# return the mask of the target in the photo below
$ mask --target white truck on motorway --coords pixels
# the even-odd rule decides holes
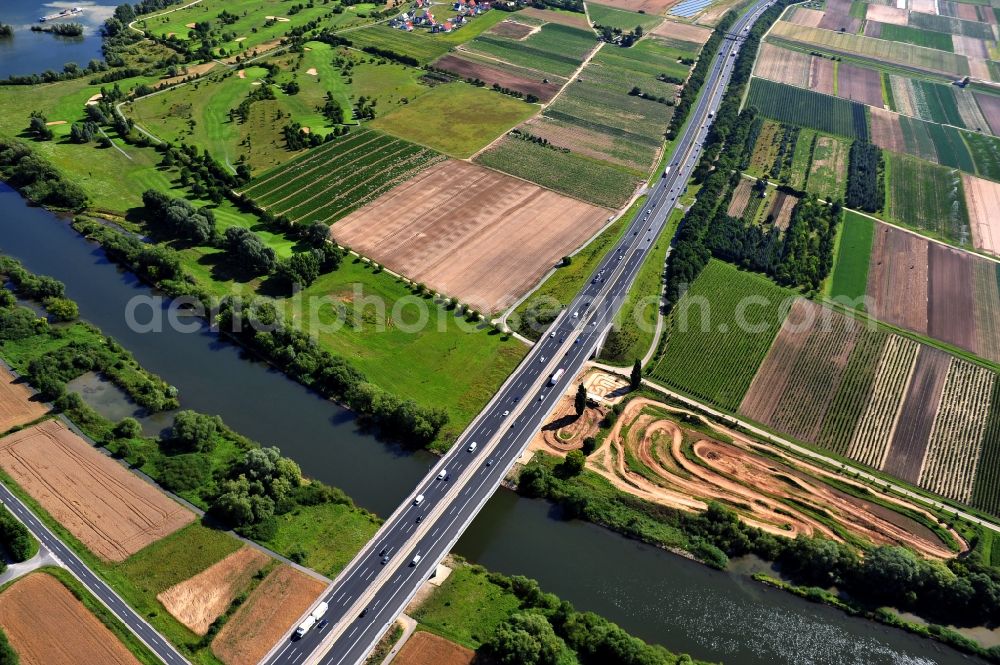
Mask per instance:
[[[325,615],[328,610],[328,603],[324,601],[318,604],[310,614],[299,625],[294,632],[295,638],[301,638]]]
[[[550,377],[549,385],[555,386],[564,373],[564,369],[559,369]]]

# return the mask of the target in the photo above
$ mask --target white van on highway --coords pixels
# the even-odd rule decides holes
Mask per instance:
[[[472,442],[467,448],[468,452],[474,452],[477,448],[477,444],[476,442]]]
[[[442,469],[437,476],[438,481],[439,480],[443,480],[447,479],[448,475],[446,469]]]
[[[411,561],[410,567],[415,566],[419,563],[422,558],[421,554],[416,554]]]
[[[419,505],[423,502],[424,498],[424,494],[418,494],[415,498],[413,502],[413,505]]]

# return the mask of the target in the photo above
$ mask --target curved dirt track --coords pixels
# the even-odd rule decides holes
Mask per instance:
[[[720,440],[684,426],[662,415],[666,411],[677,417],[694,415],[649,399],[631,399],[599,449],[588,457],[588,468],[606,478],[614,487],[660,505],[690,511],[705,510],[709,501],[716,500],[737,510],[744,522],[780,536],[817,535],[843,542],[845,532],[876,544],[905,545],[928,557],[944,559],[955,555],[930,529],[913,519],[838,489],[847,485],[866,489],[875,498],[936,521],[928,512],[917,505],[898,499],[752,440],[698,416],[699,423],[716,431]],[[595,434],[604,411],[589,408],[582,418],[574,419],[571,396],[565,398],[532,447],[560,455],[581,446],[583,438]],[[952,536],[965,551],[967,544],[951,529]]]

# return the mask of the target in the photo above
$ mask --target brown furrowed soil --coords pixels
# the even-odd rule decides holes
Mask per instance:
[[[926,335],[928,326],[928,242],[921,237],[876,222],[876,231],[870,262],[867,293],[872,302],[870,310],[875,317],[894,325],[898,325]]]
[[[739,413],[759,422],[769,423],[786,392],[794,364],[819,321],[815,314],[821,307],[799,297],[794,303],[781,329],[765,359],[758,370],[738,410]]]
[[[212,652],[227,665],[256,665],[272,646],[291,628],[294,623],[317,599],[326,586],[322,582],[286,565],[281,565],[269,574],[255,589],[223,627],[212,643]]]
[[[843,31],[852,34],[856,33],[861,25],[860,19],[855,18],[850,15],[852,0],[828,0],[825,10],[823,19],[820,22],[818,28],[835,31]]]
[[[810,89],[824,94],[833,95],[834,83],[834,63],[829,59],[817,56],[812,56],[808,87]]]
[[[1000,184],[989,180],[963,173],[962,176],[965,199],[969,215],[973,245],[977,249],[1000,256]]]
[[[981,260],[968,253],[936,243],[929,243],[928,264],[928,334],[932,337],[978,354],[974,321],[969,315],[975,310],[973,266],[974,262]]]
[[[838,96],[847,98],[870,106],[879,107],[883,106],[881,82],[881,74],[877,71],[841,62],[838,68]]]
[[[48,408],[42,400],[35,396],[34,392],[23,379],[17,379],[6,367],[0,366],[0,433],[36,420],[48,412]]]
[[[503,37],[519,40],[524,38],[533,33],[536,29],[531,26],[526,25],[509,20],[504,20],[491,28],[488,32]]]
[[[824,480],[836,477],[839,482],[854,483],[762,443],[756,442],[706,419],[643,397],[630,400],[602,446],[588,457],[587,466],[621,490],[653,503],[687,511],[703,511],[710,500],[723,501],[739,513],[741,520],[773,534],[788,537],[817,534],[839,541],[841,536],[800,506],[816,506],[844,529],[877,544],[906,544],[935,559],[955,556],[926,526],[908,517],[835,489]],[[684,427],[676,419],[685,415],[720,433],[718,438]],[[921,508],[871,490],[876,496],[895,505],[905,505],[927,515]],[[565,451],[542,447],[555,455],[565,455]]]
[[[881,23],[886,23],[905,26],[908,22],[908,12],[904,9],[900,9],[893,6],[888,6],[869,3],[866,16],[869,21],[877,21]]]
[[[392,269],[443,294],[457,297],[483,312],[504,310],[539,280],[547,270],[590,238],[608,219],[610,211],[550,191],[518,179],[469,163],[451,160],[431,168],[333,225],[331,231],[334,238]]]
[[[213,622],[226,611],[233,601],[248,585],[254,575],[271,561],[270,557],[255,548],[244,546],[196,575],[162,592],[156,596],[171,615],[198,635],[204,636]]]
[[[979,106],[989,125],[991,132],[995,135],[1000,135],[1000,95],[991,94],[975,91],[973,94]]]
[[[418,631],[412,635],[392,661],[396,665],[471,665],[476,658],[476,653],[472,650],[441,637],[425,631]]]
[[[877,38],[881,38],[881,29],[882,23],[872,20],[868,20],[865,24],[863,35],[867,37]]]
[[[708,40],[712,33],[710,29],[695,25],[667,20],[652,30],[651,34],[655,36],[660,36],[691,43],[699,45],[703,45]],[[671,0],[669,0],[668,5],[676,4]]]
[[[952,357],[941,350],[921,345],[912,377],[899,417],[899,421],[882,470],[912,483],[919,481],[933,422],[937,413],[945,380]]]
[[[738,218],[742,217],[743,213],[746,208],[752,194],[754,182],[745,178],[741,178],[732,195],[727,210],[727,215]]]
[[[43,572],[34,572],[17,581],[0,595],[0,622],[22,665],[138,665],[139,661],[98,618],[91,613],[59,580]]]
[[[783,231],[788,228],[793,210],[800,198],[780,190],[775,198],[771,212],[774,221],[774,225],[779,229]]]
[[[121,561],[151,543],[172,533],[195,519],[194,514],[93,447],[70,430],[60,420],[49,420],[0,439],[0,466],[55,519],[98,556],[108,561]]]
[[[975,310],[976,348],[979,355],[995,362],[1000,362],[1000,285],[998,285],[998,265],[989,261],[975,261],[973,267],[975,286]]]
[[[888,150],[899,153],[907,153],[906,144],[897,114],[879,108],[870,108],[872,142],[882,148]]]
[[[486,64],[472,61],[459,55],[449,54],[435,62],[434,66],[465,78],[481,79],[489,86],[495,84],[528,94],[534,94],[543,102],[549,101],[560,89],[559,85],[551,82],[547,83],[543,82],[541,76],[537,81],[521,76],[497,67],[493,67]]]

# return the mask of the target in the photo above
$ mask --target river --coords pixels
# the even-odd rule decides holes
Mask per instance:
[[[13,37],[0,39],[0,78],[6,78],[10,75],[24,75],[51,70],[61,72],[65,63],[74,62],[83,67],[92,59],[103,59],[99,29],[105,20],[114,13],[115,4],[102,4],[88,0],[1,0],[0,5],[0,23],[12,25],[14,29]],[[37,20],[41,16],[55,13],[73,7],[81,7],[84,12],[62,22],[79,22],[84,28],[84,34],[78,37],[64,37],[30,30],[32,25],[40,25]]]
[[[836,611],[760,585],[739,572],[720,572],[583,522],[561,520],[549,503],[521,498],[506,490],[498,492],[456,546],[457,553],[502,573],[527,575],[581,609],[599,612],[642,638],[703,659],[737,665],[945,665],[982,662],[931,641]],[[60,218],[44,210],[28,206],[18,194],[0,182],[0,252],[19,258],[29,270],[58,278],[67,284],[67,295],[78,302],[82,318],[93,322],[128,348],[144,366],[179,388],[182,406],[219,415],[236,430],[266,445],[277,445],[300,464],[306,474],[346,490],[359,505],[387,516],[435,461],[429,453],[408,451],[379,441],[359,429],[353,414],[319,397],[264,364],[250,360],[239,349],[205,329],[188,335],[178,332],[136,333],[125,324],[126,302],[151,293],[130,274],[119,271],[96,246],[85,241]]]

